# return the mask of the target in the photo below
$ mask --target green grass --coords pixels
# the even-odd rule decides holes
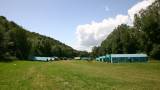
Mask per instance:
[[[8,63],[0,62],[0,90],[160,90],[160,62],[141,63],[119,64],[110,64],[98,62],[73,61],[65,61],[47,62],[43,62],[23,61],[17,61]]]

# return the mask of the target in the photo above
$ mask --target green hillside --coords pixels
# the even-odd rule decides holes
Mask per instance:
[[[4,16],[0,16],[0,58],[7,59],[28,59],[33,56],[50,56],[67,57],[72,57],[76,56],[87,55],[88,53],[86,52],[74,50],[73,48],[64,44],[59,41],[49,37],[42,35],[39,34],[34,32],[31,32],[16,24],[15,22],[7,20]]]

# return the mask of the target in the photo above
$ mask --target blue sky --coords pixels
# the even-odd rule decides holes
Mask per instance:
[[[77,37],[76,32],[77,26],[87,24],[92,22],[93,21],[100,22],[105,19],[112,17],[116,17],[116,15],[120,14],[125,15],[128,13],[128,9],[132,7],[134,5],[143,0],[0,0],[0,15],[2,15],[6,17],[10,20],[14,21],[17,23],[30,31],[36,32],[44,35],[52,37],[65,43],[66,44],[71,46],[76,45],[75,42],[77,41]]]

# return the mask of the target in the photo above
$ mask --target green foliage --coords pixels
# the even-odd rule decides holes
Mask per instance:
[[[5,48],[4,42],[5,38],[4,40],[4,30],[2,29],[0,29],[0,58],[1,56],[3,60],[4,56],[3,57]]]
[[[138,15],[135,15],[135,20],[134,25],[136,29],[144,33],[143,36],[144,38],[142,39],[143,44],[140,44],[144,47],[144,51],[153,58],[158,59],[160,59],[160,57],[156,55],[160,54],[159,50],[160,40],[160,1],[158,0],[156,0],[154,3],[145,10],[141,10]]]
[[[106,53],[106,49],[101,47],[94,47],[93,46],[91,55],[94,59],[95,58],[98,56],[105,55]]]
[[[128,26],[124,24],[120,25],[116,28],[114,30],[102,43],[100,47],[94,47],[92,51],[92,55],[96,56],[105,55],[107,52],[108,54],[113,53],[121,53],[119,54],[126,53],[146,53],[151,56],[151,57],[156,59],[160,59],[160,52],[159,48],[160,44],[160,1],[158,0],[156,0],[154,3],[145,10],[141,10],[138,14],[135,15],[134,26],[132,27]],[[105,54],[104,53],[105,51]]]
[[[88,52],[84,51],[79,51],[79,52],[78,56],[81,57],[89,57],[90,56]]]
[[[107,37],[107,39],[103,41],[100,48],[102,49],[98,52],[103,52],[102,54],[105,55],[103,54],[104,52],[110,54],[111,53],[122,53],[120,54],[125,53],[136,53],[138,49],[138,45],[137,47],[138,42],[136,40],[137,37],[136,36],[137,31],[135,29],[128,26],[124,24],[123,24],[119,26]],[[102,50],[106,49],[105,50],[105,51]]]
[[[30,51],[31,46],[29,45],[31,44],[27,39],[26,31],[22,29],[15,28],[13,29],[12,30],[8,32],[9,36],[9,43],[12,43],[12,45],[8,47],[10,47],[10,51],[12,51],[15,56],[20,59],[28,59],[28,58]]]
[[[160,33],[160,10],[159,12],[160,8],[160,1],[158,0],[156,0],[154,3],[145,10],[141,10],[138,15],[135,15],[135,23],[134,21],[135,27],[139,30],[144,31],[148,39],[149,40],[154,43],[159,44],[160,44],[160,35],[159,37]]]
[[[153,49],[150,54],[152,58],[153,57],[156,59],[160,59],[160,45],[155,45],[154,44]]]
[[[28,32],[29,37],[28,37],[29,39],[32,43],[32,56],[51,56],[66,57],[71,57],[78,56],[79,51],[77,51],[70,47],[58,41],[48,37],[40,35],[36,33],[34,33]]]
[[[36,56],[47,56],[47,57],[51,56],[66,57],[70,57],[70,58],[75,56],[79,56],[84,53],[88,55],[88,53],[86,52],[74,50],[74,49],[60,42],[59,41],[49,37],[43,35],[37,34],[39,33],[30,32],[24,29],[20,26],[16,24],[16,23],[12,21],[8,21],[5,17],[1,16],[0,17],[0,58],[7,59],[21,59],[21,60],[33,58],[31,57]]]

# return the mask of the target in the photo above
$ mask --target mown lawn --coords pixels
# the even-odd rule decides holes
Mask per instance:
[[[5,62],[0,62],[0,90],[160,90],[160,62],[140,63],[118,64],[110,64],[98,62],[75,61],[67,61],[45,62],[23,61],[13,61],[15,62],[3,63]]]

